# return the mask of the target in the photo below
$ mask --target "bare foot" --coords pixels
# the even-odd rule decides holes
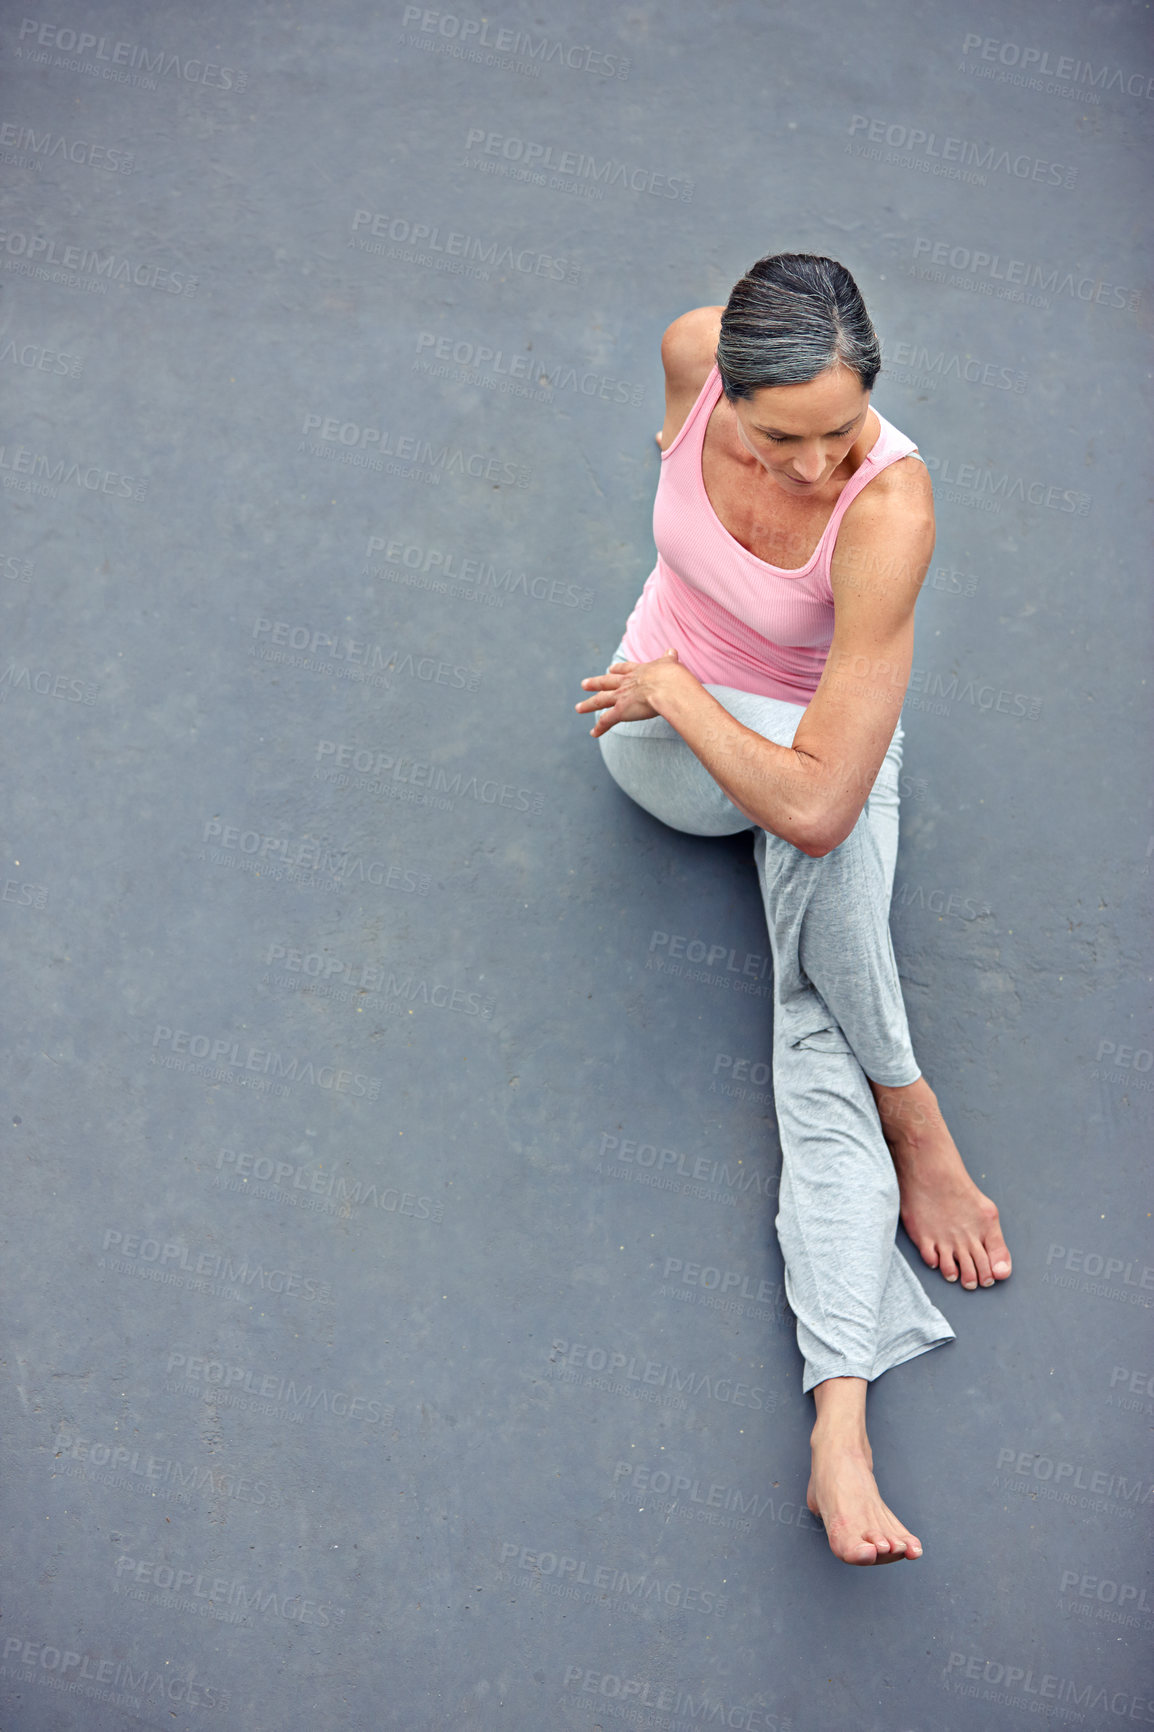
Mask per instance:
[[[899,1182],[902,1223],[928,1266],[938,1268],[948,1282],[959,1280],[967,1290],[991,1286],[1010,1275],[1013,1263],[1001,1231],[997,1206],[981,1192],[969,1176],[930,1087],[924,1077],[905,1088],[888,1088],[871,1083],[884,1135],[891,1152]]]
[[[814,1396],[819,1398],[818,1419],[811,1435],[812,1469],[807,1496],[808,1509],[822,1519],[831,1549],[840,1560],[853,1565],[877,1565],[903,1560],[914,1561],[922,1555],[921,1542],[901,1523],[881,1498],[873,1473],[872,1454],[864,1424],[865,1380],[837,1378],[817,1386]],[[820,1399],[822,1393],[842,1398],[822,1406]]]

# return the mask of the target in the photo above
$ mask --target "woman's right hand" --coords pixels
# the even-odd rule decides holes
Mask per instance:
[[[689,669],[680,664],[676,649],[671,649],[652,663],[614,662],[608,673],[581,680],[582,688],[593,688],[593,693],[575,706],[579,714],[594,709],[603,711],[590,731],[593,737],[599,737],[617,723],[650,719],[662,713],[652,700],[658,696],[662,682],[670,677],[671,671],[676,668],[679,674],[694,679]]]

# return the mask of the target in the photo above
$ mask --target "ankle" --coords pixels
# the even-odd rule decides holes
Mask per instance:
[[[869,1457],[871,1453],[866,1428],[866,1396],[868,1384],[865,1379],[853,1377],[833,1377],[815,1385],[813,1392],[816,1412],[810,1441],[812,1448],[833,1448],[841,1452]]]
[[[835,1453],[841,1456],[862,1460],[872,1468],[872,1450],[863,1421],[857,1423],[847,1418],[819,1416],[815,1422],[810,1435],[811,1452]]]
[[[877,1090],[876,1097],[880,1123],[886,1143],[915,1147],[938,1130],[944,1122],[936,1096],[924,1079],[920,1079],[905,1090]]]

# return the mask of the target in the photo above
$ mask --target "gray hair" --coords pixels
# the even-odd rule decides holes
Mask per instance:
[[[786,253],[760,258],[733,288],[722,317],[716,360],[724,392],[729,401],[750,397],[760,388],[806,383],[839,363],[857,374],[865,391],[871,390],[881,366],[881,347],[853,277],[840,263],[819,255]]]

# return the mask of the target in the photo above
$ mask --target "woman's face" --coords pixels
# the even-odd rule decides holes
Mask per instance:
[[[869,404],[869,394],[854,371],[840,366],[831,368],[805,384],[759,388],[750,398],[738,399],[733,404],[740,439],[747,450],[788,494],[801,498],[818,490],[832,475],[862,431]]]

